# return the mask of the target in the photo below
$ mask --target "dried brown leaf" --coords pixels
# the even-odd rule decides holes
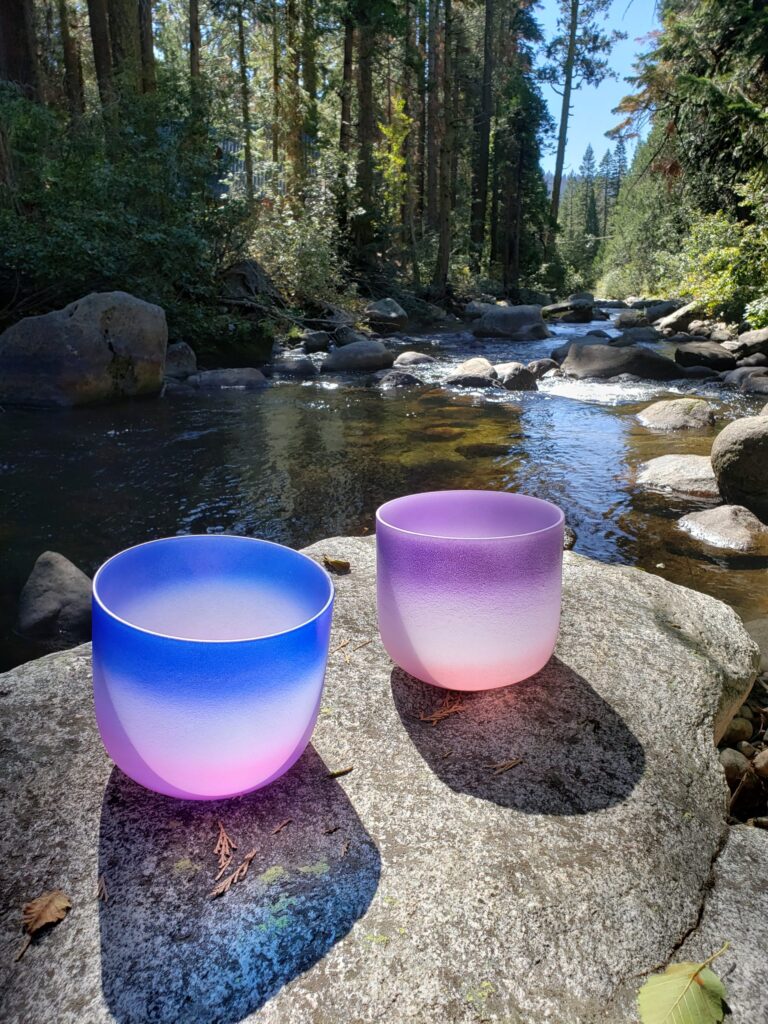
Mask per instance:
[[[291,823],[293,819],[287,818],[280,823],[273,829],[271,834],[274,835],[278,834]]]
[[[522,756],[504,761],[494,764],[487,765],[488,769],[493,771],[494,776],[502,774],[523,762]]]
[[[103,873],[99,878],[97,884],[97,900],[105,903],[108,903],[109,896],[106,881],[106,877]]]
[[[338,770],[327,772],[327,778],[334,779],[342,777],[350,773],[354,770],[354,766],[350,766]]]
[[[323,565],[328,572],[338,575],[345,575],[350,573],[351,569],[349,561],[332,558],[326,555],[323,555]]]
[[[431,723],[434,726],[439,722],[452,715],[462,712],[465,707],[464,702],[459,697],[448,697],[437,709],[430,713],[422,712],[419,716],[419,721]]]
[[[23,928],[27,935],[24,943],[15,960],[20,960],[31,942],[34,935],[41,929],[49,925],[54,925],[63,920],[72,905],[67,895],[62,890],[54,890],[43,894],[22,906],[22,918]]]
[[[234,872],[225,878],[208,894],[210,898],[215,898],[227,893],[232,886],[242,881],[246,876],[251,862],[255,857],[258,852],[254,849],[245,856]]]

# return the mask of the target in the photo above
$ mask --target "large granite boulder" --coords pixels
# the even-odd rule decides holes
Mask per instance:
[[[764,523],[768,523],[768,419],[759,415],[735,420],[723,429],[715,439],[711,454],[712,465],[721,493],[728,502],[744,506],[757,515]]]
[[[552,336],[542,317],[541,307],[537,305],[522,305],[509,307],[499,306],[485,311],[474,324],[472,330],[476,337],[505,337],[511,340],[524,341],[542,340]]]
[[[719,343],[712,341],[688,342],[676,348],[674,355],[675,361],[680,365],[685,367],[694,366],[704,366],[719,371],[728,371],[736,367],[736,358]]]
[[[565,323],[590,323],[593,318],[593,300],[581,297],[573,297],[567,301],[548,305],[542,307],[542,315],[545,320],[554,320]]]
[[[180,341],[168,346],[166,353],[165,372],[166,377],[176,380],[184,380],[197,372],[197,361],[195,352],[186,342]]]
[[[607,566],[566,552],[562,627],[554,658],[534,679],[494,692],[457,695],[429,687],[394,669],[378,640],[375,605],[375,552],[372,538],[335,538],[315,544],[307,553],[349,561],[350,573],[335,578],[337,601],[325,695],[311,746],[287,775],[263,790],[225,802],[183,802],[144,791],[112,767],[93,725],[89,647],[31,662],[3,676],[4,826],[0,840],[4,871],[0,1013],[5,1024],[70,1021],[170,1024],[330,1024],[387,1020],[473,1024],[477,1021],[635,1024],[634,994],[646,975],[679,958],[680,943],[695,944],[704,925],[710,954],[725,934],[732,942],[726,959],[728,999],[737,1020],[760,1021],[768,1014],[768,997],[759,968],[768,940],[767,835],[726,826],[727,790],[714,745],[750,688],[759,654],[732,610],[710,598],[633,569]],[[74,906],[66,920],[35,941],[18,964],[20,904],[53,887],[65,890]],[[233,866],[252,855],[248,876],[219,899],[209,899],[218,867],[214,850],[220,821],[237,845]],[[727,898],[740,891],[738,928]],[[99,878],[108,900],[96,899]]]
[[[683,331],[687,331],[691,323],[701,317],[703,310],[701,303],[694,301],[683,306],[666,316],[657,321],[655,326],[665,334],[674,334]]]
[[[742,506],[732,505],[724,505],[714,508],[687,514],[678,521],[678,526],[695,538],[712,546],[742,552],[761,555],[768,553],[768,527],[761,523],[754,514]]]
[[[550,354],[553,360],[561,364],[573,347],[598,346],[603,345],[618,348],[632,347],[636,342],[623,336],[613,337],[607,335],[589,333],[580,338],[569,339],[552,350]]]
[[[501,387],[497,371],[490,361],[482,357],[473,357],[463,362],[450,374],[443,381],[444,385],[461,387],[478,388]]]
[[[618,312],[614,319],[614,324],[616,328],[623,329],[644,326],[648,326],[649,322],[645,314],[644,310],[632,309],[626,309]]]
[[[670,454],[654,458],[645,463],[637,478],[638,484],[650,489],[688,496],[711,499],[718,499],[720,494],[711,461],[708,456]]]
[[[768,374],[755,374],[753,373],[743,379],[740,386],[740,390],[746,394],[759,395],[768,395]]]
[[[768,355],[768,327],[741,333],[737,339],[725,341],[723,345],[739,359],[759,353]]]
[[[631,374],[644,379],[655,380],[667,380],[678,379],[681,375],[680,367],[672,360],[650,349],[638,346],[618,347],[607,345],[571,345],[562,364],[562,370],[566,375],[580,379],[587,378],[609,378],[624,374]]]
[[[408,316],[405,310],[392,298],[385,298],[369,303],[364,310],[364,318],[373,329],[381,333],[392,331],[402,330],[407,325]]]
[[[330,352],[325,358],[321,367],[322,372],[339,371],[373,371],[388,368],[393,365],[394,355],[381,341],[373,339],[364,339],[359,341],[352,342]]]
[[[713,406],[704,400],[695,398],[680,398],[682,399],[664,400],[653,403],[638,413],[638,419],[644,426],[658,430],[695,429],[702,429],[710,427],[714,423],[715,415]]]
[[[648,322],[652,324],[659,320],[672,314],[678,310],[682,305],[681,300],[654,300],[645,304],[644,309]]]
[[[522,391],[534,391],[538,389],[536,375],[530,368],[519,362],[513,361],[494,365],[494,368],[498,379],[507,390]]]
[[[46,551],[38,557],[20,595],[16,627],[21,636],[37,641],[45,649],[59,649],[81,643],[91,637],[91,579],[64,556],[56,552]]]
[[[0,404],[40,406],[74,406],[159,393],[162,387],[167,347],[167,326],[164,310],[124,292],[92,293],[58,311],[23,319],[0,334]]]

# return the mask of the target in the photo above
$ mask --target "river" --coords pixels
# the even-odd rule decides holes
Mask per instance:
[[[5,409],[0,415],[0,670],[37,654],[13,632],[18,594],[37,556],[46,549],[60,551],[91,575],[103,560],[120,549],[155,537],[191,532],[235,532],[302,546],[329,535],[371,533],[378,504],[410,491],[462,487],[515,489],[550,499],[562,506],[578,537],[575,550],[601,560],[634,565],[728,601],[748,620],[768,615],[768,560],[724,553],[695,541],[676,527],[676,520],[687,511],[707,507],[707,502],[648,493],[634,483],[639,465],[651,457],[671,453],[708,454],[715,433],[730,419],[755,411],[764,403],[701,381],[670,385],[548,380],[534,393],[461,392],[432,388],[380,392],[369,375],[332,379],[324,375],[307,382],[278,381],[257,392],[223,391],[56,412]],[[545,357],[564,339],[607,324],[557,326],[555,338],[540,342],[475,341],[466,330],[394,340],[400,349],[417,348],[439,357],[437,363],[411,369],[434,383],[469,355],[485,355],[494,362]],[[710,398],[720,411],[717,425],[711,430],[655,433],[640,426],[635,414],[650,401],[683,393]]]

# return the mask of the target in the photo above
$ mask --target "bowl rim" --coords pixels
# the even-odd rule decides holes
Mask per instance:
[[[250,643],[287,636],[304,628],[322,617],[333,604],[335,596],[335,585],[330,575],[324,567],[303,552],[279,543],[260,538],[229,534],[184,534],[157,538],[134,545],[115,553],[99,566],[92,580],[92,601],[111,619],[132,630],[163,640],[208,645],[232,645]],[[208,639],[178,636],[142,627],[123,618],[109,608],[98,593],[98,583],[104,570],[123,555],[141,548],[164,543],[195,542],[203,540],[215,542],[219,541],[252,543],[282,549],[309,563],[325,578],[329,591],[327,599],[319,610],[307,619],[286,629],[258,636],[227,639]]]
[[[512,541],[538,535],[563,527],[565,520],[565,514],[559,506],[547,500],[523,492],[473,488],[456,488],[452,489],[415,492],[392,499],[382,504],[376,511],[376,524],[404,535],[422,538],[426,540],[450,540],[460,543],[468,542],[475,543],[493,543],[501,541]],[[523,498],[554,510],[559,514],[556,521],[538,529],[529,531],[481,536],[458,536],[448,533],[442,534],[406,529],[396,526],[385,519],[383,514],[390,507],[417,497],[438,495],[443,496],[460,495],[480,495],[495,494],[511,500]]]

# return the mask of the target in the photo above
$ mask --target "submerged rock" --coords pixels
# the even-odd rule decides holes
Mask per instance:
[[[0,404],[42,406],[73,406],[161,393],[165,368],[167,331],[165,313],[161,308],[124,292],[116,291],[90,294],[60,310],[21,320],[0,335]]]
[[[753,416],[736,420],[724,428],[715,439],[711,455],[712,466],[721,492],[728,502],[744,506],[768,524],[768,420],[762,416]]]
[[[406,371],[400,370],[391,370],[382,376],[377,386],[382,390],[386,390],[417,386],[420,386],[424,384],[423,380],[415,375]]]
[[[56,649],[80,643],[90,638],[91,626],[91,596],[92,584],[89,577],[64,556],[56,552],[46,551],[38,557],[20,595],[16,630],[23,636],[40,642],[46,647]]]
[[[692,455],[677,455],[671,454],[654,458],[645,463],[637,478],[638,484],[653,489],[707,498],[719,498],[719,490],[710,458],[706,456]]]
[[[745,830],[725,828],[726,785],[714,745],[743,701],[754,676],[756,652],[734,612],[718,601],[632,568],[609,566],[566,552],[562,626],[554,659],[532,680],[496,691],[463,695],[456,712],[434,725],[427,719],[451,697],[394,669],[377,636],[374,540],[340,537],[317,543],[307,553],[350,562],[351,573],[335,578],[336,604],[332,650],[344,641],[350,654],[330,656],[322,711],[309,749],[285,777],[257,792],[218,804],[175,801],[143,790],[113,768],[101,746],[93,720],[89,647],[30,663],[3,676],[2,742],[7,766],[0,780],[5,817],[0,845],[5,871],[4,939],[11,950],[21,942],[16,908],[42,887],[64,887],[75,908],[67,919],[33,945],[20,967],[3,960],[4,1024],[72,1020],[98,1024],[151,1020],[155,1024],[218,1020],[251,1024],[330,1024],[374,1019],[382,1006],[397,1006],[396,1020],[470,1022],[481,999],[483,1015],[499,1020],[624,1024],[636,1021],[634,995],[646,972],[656,972],[706,921],[706,956],[719,946],[713,935],[728,935],[728,1001],[737,1020],[765,1020],[768,998],[759,964],[768,939],[766,858],[731,848]],[[217,901],[208,899],[218,869],[213,850],[219,820],[237,845],[233,867],[255,850],[248,876]],[[723,918],[722,891],[740,900],[738,924]],[[105,904],[93,896],[102,874],[110,897]],[[347,766],[355,769],[341,779],[328,774]]]
[[[264,374],[259,369],[247,367],[243,368],[228,368],[203,371],[187,378],[186,383],[195,387],[203,389],[236,388],[241,389],[252,389],[264,386],[268,383]]]
[[[710,426],[714,423],[715,417],[714,407],[702,399],[690,398],[658,401],[648,406],[638,414],[638,420],[645,426],[659,430],[692,429],[702,429]]]
[[[347,344],[330,352],[323,362],[321,368],[323,372],[334,371],[361,370],[377,370],[391,367],[394,360],[394,354],[381,342],[374,339],[366,339]]]
[[[761,523],[754,514],[742,506],[732,505],[724,505],[715,508],[687,514],[678,521],[678,526],[695,538],[715,547],[758,554],[768,553],[768,527]]]
[[[529,341],[545,339],[551,336],[549,330],[542,317],[541,307],[537,305],[521,305],[508,307],[499,306],[484,312],[472,328],[474,335],[478,337],[505,337],[512,340]]]

